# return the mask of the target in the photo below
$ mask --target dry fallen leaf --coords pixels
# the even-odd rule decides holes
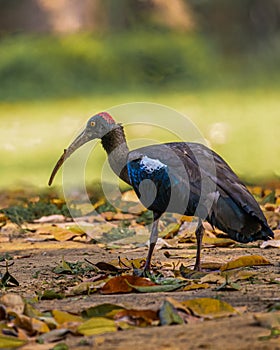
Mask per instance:
[[[222,271],[238,268],[243,267],[250,266],[267,265],[271,265],[271,262],[264,258],[264,257],[257,255],[252,255],[250,256],[244,256],[240,257],[221,266],[220,269]]]
[[[42,226],[41,228],[37,229],[36,233],[42,235],[51,234],[55,240],[63,242],[69,240],[78,235],[78,233],[70,231],[70,230],[61,227],[55,226],[50,226],[52,225],[48,226]]]
[[[21,296],[17,294],[11,293],[7,293],[9,294],[5,294],[1,297],[0,302],[1,303],[6,306],[8,312],[12,311],[16,313],[17,314],[23,314],[24,308],[24,302]]]
[[[260,248],[271,248],[269,247],[276,248],[280,248],[280,240],[271,240],[267,241],[262,242],[261,246],[260,244]]]
[[[192,284],[185,286],[183,290],[186,291],[194,290],[199,289],[205,289],[210,288],[210,285],[207,283],[192,283]]]
[[[66,220],[65,216],[57,214],[53,215],[45,216],[42,216],[40,219],[32,220],[36,223],[58,223],[65,222]]]
[[[173,304],[173,303],[167,300],[164,300],[163,304],[161,306],[159,311],[160,323],[162,325],[181,324],[185,323],[184,322],[182,318],[180,316],[177,309],[176,308]]]
[[[98,305],[92,306],[82,311],[82,316],[83,318],[102,317],[113,318],[115,314],[119,311],[124,309],[124,307],[116,304],[107,303],[103,303]]]
[[[0,333],[0,340],[1,348],[4,349],[8,349],[17,348],[21,346],[22,346],[27,343],[27,341],[23,339],[20,339],[15,337],[2,335]]]
[[[114,318],[117,321],[125,321],[129,323],[131,325],[144,327],[143,326],[151,325],[157,320],[158,320],[157,312],[152,310],[140,310],[126,309],[122,309],[124,310],[120,310],[115,313]]]
[[[128,293],[134,290],[132,286],[154,286],[155,284],[149,280],[149,279],[136,276],[128,275],[123,275],[121,276],[113,277],[105,284],[101,290],[102,295],[103,294],[124,293]]]
[[[77,328],[77,330],[80,334],[88,336],[110,332],[114,332],[117,331],[117,327],[115,321],[112,320],[104,317],[94,317],[86,321]]]
[[[227,247],[232,245],[236,243],[235,242],[229,238],[222,238],[212,237],[204,236],[203,239],[203,244],[212,245],[218,247]]]
[[[159,237],[167,239],[169,238],[173,238],[175,236],[179,229],[181,225],[177,223],[170,223],[165,229],[160,232]]]
[[[139,199],[136,194],[134,190],[129,190],[125,192],[122,195],[122,201],[125,201],[138,203],[139,201]]]
[[[31,318],[32,329],[38,333],[46,333],[50,331],[50,330],[47,324],[44,322],[40,320],[35,318]]]
[[[225,281],[225,277],[223,276],[218,272],[214,273],[210,273],[204,276],[200,279],[201,283],[219,283],[223,284]]]
[[[81,317],[77,315],[70,314],[70,313],[58,310],[52,310],[52,314],[54,318],[58,324],[62,324],[66,322],[81,322],[83,321],[82,317]]]
[[[121,257],[117,260],[112,260],[111,263],[116,266],[118,266],[122,269],[132,268],[135,269],[139,269],[143,267],[145,263],[146,258],[140,258],[130,259]]]
[[[270,329],[273,328],[279,329],[280,331],[280,312],[273,312],[269,313],[258,313],[254,315],[254,318],[260,326]]]
[[[222,265],[222,263],[218,262],[202,262],[201,265],[201,269],[204,270],[219,270]]]
[[[236,310],[229,304],[223,301],[217,299],[207,298],[199,298],[195,299],[188,300],[181,302],[181,304],[191,310],[194,315],[197,316],[209,319],[222,317],[226,317],[238,314],[237,310]]]
[[[59,329],[54,329],[49,332],[42,334],[38,339],[40,343],[51,343],[60,341],[66,338],[67,334],[70,332],[69,329],[61,328]],[[47,349],[50,349],[49,345]],[[33,349],[35,348],[34,346]]]

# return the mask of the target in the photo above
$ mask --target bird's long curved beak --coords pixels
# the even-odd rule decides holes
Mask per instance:
[[[83,130],[81,134],[77,136],[77,137],[70,145],[67,149],[64,149],[64,151],[54,167],[49,180],[48,184],[50,187],[52,183],[56,174],[65,161],[66,159],[70,157],[72,153],[84,144],[91,140],[92,139],[88,133],[87,134],[86,130],[87,129]]]

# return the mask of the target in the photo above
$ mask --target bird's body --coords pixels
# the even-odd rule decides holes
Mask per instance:
[[[51,176],[50,182],[65,159],[84,143],[96,137],[101,138],[102,144],[108,155],[110,165],[115,173],[122,179],[133,187],[138,197],[145,207],[153,211],[154,219],[150,241],[150,247],[144,270],[150,270],[150,262],[158,234],[158,221],[161,215],[167,211],[191,216],[195,216],[199,218],[196,234],[198,247],[195,268],[200,270],[200,254],[203,231],[202,220],[207,220],[212,226],[220,229],[229,235],[229,237],[237,241],[246,243],[260,239],[266,240],[274,236],[257,202],[226,162],[217,154],[202,144],[187,142],[177,142],[153,145],[129,151],[122,126],[114,122],[113,118],[106,113],[101,113],[90,119],[84,132],[68,148],[58,162]],[[99,127],[97,136],[92,130],[97,127],[99,122]]]
[[[225,232],[234,240],[245,243],[260,239],[265,239],[270,231],[266,220],[258,204],[246,187],[223,159],[213,151],[201,144],[188,142],[174,142],[176,143],[158,144],[129,152],[127,165],[130,182],[141,201],[146,207],[154,212],[161,213],[168,211],[186,215],[193,216],[197,213],[199,217],[206,219],[209,223]],[[142,190],[144,198],[142,200],[139,187],[144,180],[152,180]],[[197,162],[197,157],[203,155],[199,164]],[[151,164],[150,169],[146,164]],[[154,201],[150,203],[154,195]],[[204,180],[204,190],[202,177]],[[174,199],[172,200],[172,191]]]

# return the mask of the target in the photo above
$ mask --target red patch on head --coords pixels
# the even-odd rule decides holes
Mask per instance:
[[[107,123],[111,124],[115,124],[115,120],[113,119],[109,113],[105,112],[100,112],[102,113],[98,113],[98,117],[99,116],[104,119]]]

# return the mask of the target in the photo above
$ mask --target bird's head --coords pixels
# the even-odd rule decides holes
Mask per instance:
[[[86,127],[83,131],[76,139],[72,144],[73,145],[77,139],[81,139],[81,137],[83,142],[82,144],[88,141],[92,140],[96,138],[101,138],[106,134],[115,128],[117,124],[116,123],[109,113],[105,112],[102,112],[95,115],[89,119],[86,125]],[[72,146],[70,145],[69,149]]]
[[[67,158],[73,153],[80,147],[86,143],[94,139],[98,138],[100,139],[118,126],[118,125],[108,112],[102,112],[95,115],[89,119],[84,129],[76,138],[64,152],[56,164],[53,170],[48,184],[51,185],[54,178],[57,172]]]

